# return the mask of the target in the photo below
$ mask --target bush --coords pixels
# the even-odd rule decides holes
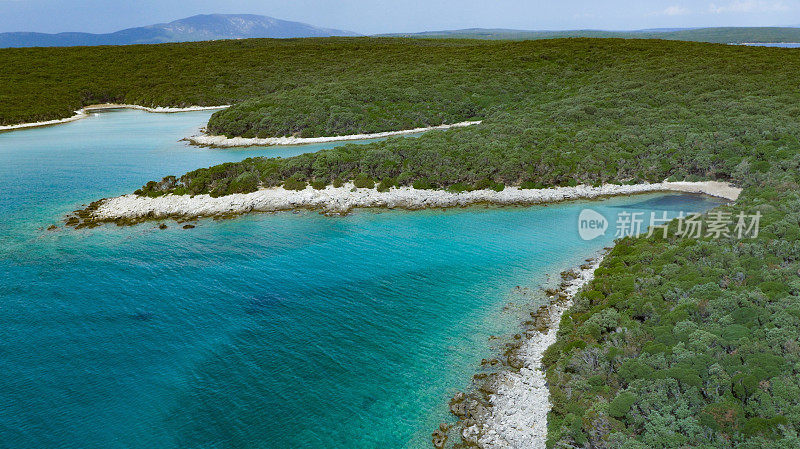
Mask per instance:
[[[484,179],[477,181],[474,185],[474,190],[485,190],[490,188],[493,184],[493,180],[489,179]]]
[[[563,353],[569,353],[571,350],[576,349],[584,349],[586,346],[586,342],[582,340],[575,340],[570,342],[564,346]]]
[[[505,185],[502,183],[494,181],[490,179],[484,179],[475,183],[474,190],[488,190],[501,191],[505,189]]]
[[[397,184],[396,180],[393,178],[384,178],[379,184],[377,188],[378,192],[385,192],[389,191],[391,187],[395,187]]]
[[[547,187],[543,184],[539,182],[531,181],[524,181],[520,186],[521,189],[543,189]]]
[[[472,186],[468,184],[464,183],[457,183],[448,187],[447,190],[450,192],[456,193],[460,193],[466,191],[470,191],[472,190]]]
[[[413,188],[423,190],[433,189],[436,187],[435,186],[430,180],[426,179],[421,179],[414,181],[412,184]]]
[[[743,430],[744,434],[750,436],[761,435],[772,439],[780,434],[778,427],[781,426],[786,425],[788,421],[784,416],[777,416],[772,418],[755,417],[748,419],[744,426]]]
[[[375,185],[375,181],[369,176],[364,174],[360,174],[354,179],[353,183],[356,188],[367,188],[372,189]]]
[[[307,182],[293,178],[289,178],[284,182],[283,187],[284,189],[289,190],[297,191],[304,190],[307,186]]]
[[[740,339],[748,337],[750,333],[749,329],[743,325],[737,324],[733,324],[723,329],[722,335],[722,339],[729,343],[734,343],[740,340]]]
[[[730,433],[737,431],[740,426],[740,421],[743,411],[739,405],[730,401],[719,403],[708,404],[699,415],[699,419],[702,424],[714,430]]]
[[[622,392],[617,395],[617,397],[609,403],[608,410],[609,415],[616,418],[622,418],[626,416],[636,401],[636,395],[629,392]]]
[[[228,194],[237,193],[247,193],[257,191],[259,183],[258,176],[252,172],[245,172],[235,178],[231,183],[227,190]]]
[[[702,384],[702,380],[697,369],[685,367],[675,367],[665,371],[663,375],[674,379],[681,383],[685,387],[698,387]]]
[[[654,371],[651,367],[635,359],[627,359],[621,366],[619,370],[619,377],[627,383],[629,384],[637,379],[647,379],[651,377]]]
[[[327,182],[321,179],[317,179],[313,181],[312,180],[311,185],[312,187],[317,190],[323,190],[327,186]]]

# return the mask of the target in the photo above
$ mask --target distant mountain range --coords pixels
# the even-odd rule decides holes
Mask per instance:
[[[0,33],[0,47],[120,45],[255,38],[291,38],[345,36],[361,36],[355,32],[317,27],[304,23],[287,21],[259,15],[236,15],[214,14],[210,15],[198,15],[166,23],[126,29],[112,33],[102,34],[71,32],[52,34],[29,32],[14,32]],[[722,43],[747,43],[754,42],[773,43],[800,42],[800,27],[720,27],[716,28],[669,28],[628,31],[585,30],[541,31],[479,28],[408,33],[383,34],[378,36],[422,38],[452,38],[524,40],[585,37],[598,38],[644,38]]]
[[[800,42],[800,28],[792,27],[720,27],[716,28],[654,29],[631,31],[576,30],[558,31],[535,31],[504,29],[487,29],[479,28],[456,30],[432,31],[417,33],[387,34],[383,36],[428,38],[454,38],[523,40],[586,37],[595,38],[622,38],[657,39],[723,43],[767,42],[771,43],[788,42]]]
[[[168,23],[126,29],[112,33],[98,34],[75,32],[52,34],[29,32],[14,32],[0,33],[0,47],[65,46],[111,45],[146,44],[227,39],[262,38],[291,38],[341,36],[358,36],[358,34],[350,31],[315,27],[304,23],[287,21],[259,15],[234,15],[214,14],[212,15],[198,15]]]

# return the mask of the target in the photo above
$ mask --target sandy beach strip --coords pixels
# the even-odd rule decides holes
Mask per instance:
[[[444,130],[452,128],[457,128],[480,124],[482,121],[467,121],[458,123],[412,129],[364,134],[358,134],[307,138],[286,136],[286,137],[253,138],[235,137],[229,138],[225,136],[203,134],[187,137],[186,140],[193,144],[201,146],[226,147],[266,146],[281,145],[296,145],[322,143],[340,141],[372,139],[419,133],[435,130]]]
[[[45,121],[0,126],[0,131],[9,131],[19,129],[47,126],[71,122],[85,118],[90,116],[90,112],[94,110],[119,109],[135,109],[155,113],[172,113],[223,109],[229,107],[229,105],[213,106],[194,106],[182,108],[172,107],[147,107],[138,105],[124,104],[110,104],[100,104],[87,106],[79,110],[75,111],[75,115],[67,118]]]
[[[355,208],[393,208],[413,210],[432,208],[462,207],[480,203],[503,205],[529,205],[583,199],[654,192],[680,192],[705,194],[734,201],[742,190],[723,182],[708,181],[704,182],[667,182],[648,184],[624,185],[607,184],[599,187],[583,186],[542,189],[521,189],[517,187],[509,187],[501,191],[483,190],[456,193],[443,190],[423,190],[410,187],[393,188],[385,192],[380,192],[375,189],[356,188],[350,183],[338,188],[330,186],[320,190],[309,187],[300,191],[285,190],[281,187],[265,188],[252,193],[228,195],[214,198],[209,195],[168,195],[152,198],[130,194],[99,201],[91,212],[91,221],[113,221],[119,219],[130,219],[134,220],[179,217],[187,218],[223,216],[256,212],[269,212],[298,209],[312,209],[335,214],[344,214]]]

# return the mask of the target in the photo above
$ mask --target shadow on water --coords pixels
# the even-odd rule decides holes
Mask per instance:
[[[253,315],[272,314],[278,308],[287,306],[288,301],[282,296],[272,293],[267,293],[256,296],[250,298],[244,310],[249,315]]]
[[[660,196],[650,197],[643,200],[630,203],[614,205],[609,206],[616,209],[646,209],[656,211],[683,212],[694,212],[707,209],[710,203],[727,204],[726,200],[705,195],[691,194],[676,193],[672,194],[665,194]]]
[[[130,315],[130,318],[136,321],[142,321],[144,322],[152,320],[155,316],[156,315],[152,312],[146,311],[137,311]]]

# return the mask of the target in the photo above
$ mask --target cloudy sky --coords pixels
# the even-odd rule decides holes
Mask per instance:
[[[220,13],[252,13],[364,33],[407,32],[475,27],[547,30],[590,28],[622,30],[652,28],[719,26],[775,26],[800,25],[800,0],[670,0],[430,0],[227,0],[223,2],[216,0],[0,0],[0,31],[29,31],[52,32],[70,31],[109,32],[124,28],[169,21],[197,14]]]

